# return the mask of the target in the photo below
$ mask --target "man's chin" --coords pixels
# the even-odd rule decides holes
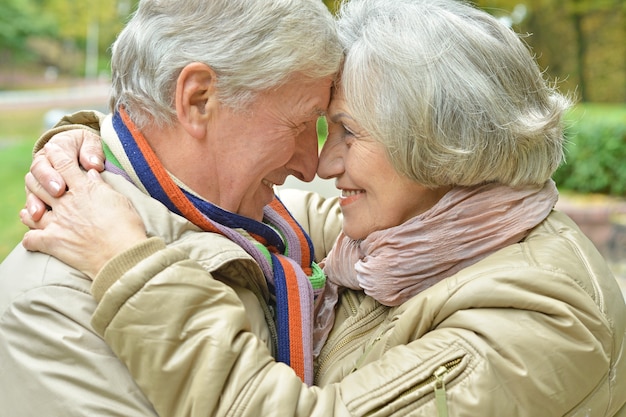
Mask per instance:
[[[272,202],[275,197],[274,190],[265,186],[261,186],[257,191],[252,198],[242,201],[242,202],[239,208],[238,214],[258,221],[262,221],[264,216],[264,207]]]

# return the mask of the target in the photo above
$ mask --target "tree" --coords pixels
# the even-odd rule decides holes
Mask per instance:
[[[84,52],[87,58],[94,59],[101,55],[108,57],[108,51],[117,34],[122,28],[130,13],[136,6],[139,0],[121,0],[109,1],[89,0],[77,2],[72,0],[41,0],[43,12],[53,18],[58,28],[58,36],[56,40],[62,48],[73,48]],[[86,71],[89,67],[89,60],[87,60]],[[92,70],[97,72],[97,67]]]
[[[3,0],[0,4],[0,53],[6,58],[1,61],[6,62],[7,57],[24,52],[27,39],[32,36],[51,35],[55,32],[51,20],[40,17],[35,3],[31,0]]]
[[[582,101],[609,102],[626,102],[626,2],[622,0],[475,0],[478,6],[497,16],[508,16],[520,3],[525,6],[527,13],[523,20],[512,24],[517,32],[531,34],[525,39],[535,52],[540,65],[552,79],[558,80],[561,88],[569,91],[576,92]]]

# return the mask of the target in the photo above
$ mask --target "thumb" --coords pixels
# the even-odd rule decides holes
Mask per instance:
[[[32,229],[25,233],[22,239],[22,246],[27,250],[32,252],[36,252],[45,250],[46,246],[45,241],[46,236],[44,230]]]

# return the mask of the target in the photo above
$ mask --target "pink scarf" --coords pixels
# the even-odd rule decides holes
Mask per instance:
[[[398,226],[375,232],[360,241],[353,241],[342,233],[325,261],[324,271],[327,276],[327,288],[317,308],[316,340],[324,340],[334,319],[333,309],[338,299],[339,288],[361,289],[368,295],[387,306],[398,306],[422,291],[500,249],[520,241],[537,225],[549,215],[559,197],[554,181],[550,180],[542,187],[513,188],[493,183],[479,186],[454,188],[429,210]]]

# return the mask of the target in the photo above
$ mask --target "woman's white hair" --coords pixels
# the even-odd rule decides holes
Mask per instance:
[[[123,105],[140,128],[148,122],[162,126],[172,124],[176,118],[173,100],[177,77],[185,66],[193,62],[205,63],[216,72],[218,92],[223,103],[232,107],[245,106],[259,91],[277,87],[297,72],[313,78],[322,78],[337,73],[342,57],[342,51],[337,39],[335,23],[331,14],[320,0],[142,0],[132,18],[117,38],[112,50],[112,94],[110,104],[113,110]]]
[[[527,45],[510,29],[489,14],[460,1],[445,0],[353,0],[343,5],[338,21],[339,36],[346,52],[341,84],[354,117],[372,136],[383,143],[396,170],[423,185],[431,187],[454,185],[466,186],[494,182],[515,186],[542,184],[550,178],[563,159],[562,114],[570,105],[570,101],[547,84]]]

